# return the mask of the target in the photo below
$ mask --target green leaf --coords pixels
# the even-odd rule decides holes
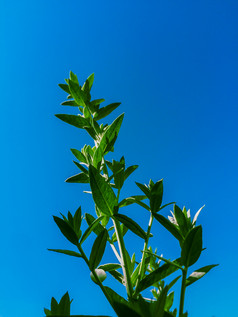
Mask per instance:
[[[154,317],[164,317],[164,313],[166,302],[168,289],[167,285],[161,292],[159,296],[159,297],[154,305],[153,314]]]
[[[169,311],[171,308],[173,304],[174,298],[174,292],[170,292],[172,293],[168,294],[168,296],[167,296],[165,305],[164,309],[167,311]]]
[[[48,309],[44,308],[44,313],[45,313],[47,317],[50,316],[52,316],[51,311]]]
[[[56,314],[56,316],[59,312],[58,305],[58,303],[54,297],[52,297],[51,302],[51,311],[53,315]]]
[[[138,293],[142,291],[156,283],[178,270],[178,267],[175,266],[167,263],[165,264],[164,264],[157,269],[153,271],[153,272],[149,274],[143,279],[139,282],[137,290]],[[180,265],[180,259],[176,259],[174,262]]]
[[[69,100],[62,102],[61,105],[64,106],[68,106],[79,107],[79,105],[73,100]]]
[[[75,115],[61,114],[56,114],[55,116],[61,120],[65,122],[78,128],[84,129],[85,128],[90,127],[90,122],[89,124],[88,120],[83,117],[79,115]]]
[[[125,181],[138,167],[138,165],[132,165],[134,166],[129,166],[125,171]]]
[[[156,213],[153,213],[153,215],[157,221],[159,221],[173,236],[181,242],[183,241],[183,237],[176,226],[164,217],[163,216]]]
[[[138,202],[147,198],[147,196],[143,195],[134,195],[136,196],[132,196],[124,199],[120,202],[118,206],[121,208],[122,207],[124,207],[135,203],[139,203]]]
[[[92,248],[89,260],[89,266],[91,271],[95,269],[99,264],[103,256],[107,242],[108,234],[107,230],[104,229],[96,238]]]
[[[107,116],[118,107],[121,103],[113,103],[109,105],[98,110],[94,117],[95,121],[96,119],[97,121],[102,119],[106,117]]]
[[[86,102],[86,93],[80,88],[79,84],[74,82],[75,81],[69,80],[69,86],[70,92],[72,96],[76,102],[79,106],[86,107],[85,100]]]
[[[70,305],[71,303],[68,292],[66,292],[66,293],[61,299],[59,303],[59,311],[62,316],[69,316],[70,314]]]
[[[72,183],[89,183],[89,177],[84,173],[81,173],[74,175],[66,179],[65,182]]]
[[[82,219],[81,207],[79,207],[76,211],[73,218],[73,224],[74,230],[77,235],[78,239],[80,238],[81,234],[82,233],[80,229],[81,225]]]
[[[91,226],[91,224],[97,219],[90,214],[86,213],[85,214],[85,218],[88,225]],[[98,222],[96,227],[93,227],[93,232],[97,235],[99,235],[104,229],[104,227]]]
[[[128,228],[123,224],[121,224],[120,227],[120,229],[122,233],[123,237],[124,237],[128,230]],[[115,231],[112,236],[112,241],[114,244],[117,240],[117,236]]]
[[[78,79],[76,74],[74,74],[71,70],[70,72],[70,79],[67,79],[67,82],[69,82],[69,80],[70,80],[78,84]]]
[[[161,181],[156,182],[153,186],[150,193],[150,207],[152,212],[157,212],[161,209],[160,208],[162,202],[163,194],[163,180],[159,180]]]
[[[124,278],[122,274],[115,270],[112,270],[108,272],[118,281],[122,284],[123,284]]]
[[[87,161],[84,155],[85,154],[82,154],[79,150],[75,149],[71,149],[71,151],[73,154],[80,162],[88,164],[87,163]]]
[[[186,283],[186,287],[192,284],[203,277],[205,275],[213,268],[219,265],[217,264],[215,265],[211,265],[205,266],[195,271],[187,278]]]
[[[93,163],[94,166],[96,167],[100,161],[103,155],[108,152],[111,151],[117,138],[121,125],[123,120],[124,114],[122,114],[117,118],[113,121],[113,122],[108,128],[105,132],[101,140],[99,145],[94,154]]]
[[[115,214],[114,217],[122,223],[129,229],[134,233],[143,239],[146,239],[147,235],[146,233],[135,221],[128,217],[124,215],[120,214]]]
[[[112,306],[118,316],[123,317],[141,317],[141,315],[137,313],[134,309],[130,307],[130,305],[126,300],[111,289],[111,288],[104,286],[104,287],[106,291],[109,295],[111,300]]]
[[[150,191],[148,187],[147,186],[137,182],[136,181],[136,185],[143,191],[146,196],[150,199]]]
[[[74,161],[73,162],[84,174],[88,175],[88,170],[80,164],[78,162]]]
[[[200,226],[193,228],[188,234],[185,239],[182,247],[181,256],[182,262],[185,267],[188,267],[194,264],[199,258],[202,251],[202,228],[203,227]]]
[[[59,87],[67,93],[70,94],[70,92],[69,88],[67,84],[58,84]]]
[[[62,219],[58,217],[54,216],[53,215],[54,220],[62,233],[70,242],[76,245],[78,244],[78,238],[76,234],[70,225]]]
[[[99,218],[95,219],[85,231],[81,238],[80,243],[81,244],[86,240],[93,230],[94,232],[99,223],[103,218],[105,216],[100,216]],[[99,233],[103,230],[103,226],[101,230]]]
[[[89,90],[91,90],[94,80],[94,73],[92,73],[87,79],[89,86]]]
[[[185,237],[188,231],[187,221],[185,216],[182,210],[176,205],[174,205],[174,215],[178,224],[180,230],[183,236]]]
[[[56,249],[49,249],[47,250],[51,251],[64,254],[67,255],[81,258],[82,257],[81,254],[80,254],[77,252],[68,250]]]
[[[97,268],[99,269],[103,269],[104,271],[108,271],[108,272],[116,270],[121,268],[121,265],[116,263],[110,263],[102,265],[101,265]]]
[[[102,213],[108,216],[109,216],[113,215],[113,211],[116,204],[117,204],[117,200],[112,188],[110,186],[106,181],[104,177],[100,175],[100,174],[96,168],[91,165],[89,167],[89,172],[90,184],[94,201]]]

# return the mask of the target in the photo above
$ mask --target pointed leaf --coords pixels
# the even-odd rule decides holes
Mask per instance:
[[[65,122],[78,128],[84,129],[85,128],[90,127],[90,123],[86,119],[79,115],[75,115],[61,114],[56,114],[55,116],[61,120]]]
[[[187,278],[186,282],[186,286],[188,286],[192,284],[203,277],[205,275],[213,268],[217,266],[218,264],[214,265],[211,265],[205,266],[195,271]]]
[[[87,79],[87,80],[89,84],[89,90],[91,90],[94,80],[94,73],[92,73]]]
[[[97,224],[94,228],[93,226],[93,232],[97,235],[99,235],[104,229],[104,228],[98,221]],[[90,214],[86,213],[85,214],[85,218],[88,225],[91,226],[91,224],[97,219]]]
[[[78,244],[78,239],[76,234],[70,225],[62,219],[58,217],[54,216],[53,215],[54,220],[62,233],[70,242],[76,245]]]
[[[79,150],[75,149],[71,149],[71,151],[73,154],[80,162],[88,164],[87,163],[87,161],[85,157]]]
[[[81,256],[82,258],[81,254],[80,254],[77,252],[69,250],[55,249],[47,249],[50,251],[57,252],[55,253],[60,253],[71,256],[78,257],[80,258]]]
[[[134,195],[136,196],[132,196],[124,199],[120,202],[118,206],[121,207],[127,206],[135,203],[139,201],[143,200],[147,198],[147,196],[143,195]]]
[[[129,166],[125,171],[125,181],[138,167],[138,165],[132,165],[134,166]]]
[[[146,239],[147,235],[145,231],[134,221],[130,218],[124,215],[120,214],[115,214],[114,217],[122,223],[129,229],[134,233],[143,239]]]
[[[181,256],[182,262],[185,267],[188,267],[194,264],[198,259],[199,258],[202,251],[202,228],[203,227],[199,226],[194,228],[190,231],[186,237],[182,247]]]
[[[69,316],[70,314],[70,305],[71,303],[68,292],[61,298],[61,299],[59,303],[59,313],[63,316]]]
[[[153,272],[149,274],[143,279],[142,279],[138,285],[137,293],[138,291],[138,293],[142,291],[156,283],[178,270],[178,267],[175,266],[167,263],[165,264],[164,264],[157,269],[153,271]],[[176,259],[178,260],[172,261],[180,265],[180,259]]]
[[[96,238],[92,248],[89,260],[89,266],[91,271],[95,269],[99,264],[103,256],[105,249],[108,236],[108,234],[107,230],[104,229]]]
[[[100,174],[96,168],[91,165],[89,167],[89,172],[90,184],[94,201],[102,213],[110,217],[113,213],[114,207],[117,203],[117,200],[112,188],[110,186],[106,181],[104,177],[100,175]]]
[[[80,244],[82,244],[88,237],[91,233],[91,232],[95,230],[99,223],[104,217],[105,216],[100,216],[100,217],[94,220],[86,230],[82,236],[81,241],[80,239]],[[103,230],[103,226],[102,229],[99,233]]]
[[[188,231],[187,221],[185,216],[182,210],[176,205],[174,205],[174,215],[178,224],[180,230],[183,236],[185,237]]]
[[[70,94],[70,92],[69,88],[67,84],[58,84],[59,87],[67,93]]]
[[[100,120],[106,117],[107,116],[118,107],[121,103],[113,103],[109,105],[98,110],[94,117],[95,120]]]
[[[176,226],[164,217],[163,216],[156,213],[153,213],[153,215],[157,221],[159,221],[173,236],[181,242],[182,240],[183,242],[183,238],[181,234]]]
[[[88,175],[88,170],[80,164],[78,162],[74,161],[73,161],[76,166],[86,175]]]
[[[143,191],[146,196],[150,199],[150,191],[148,187],[140,183],[136,182],[136,185]]]
[[[163,194],[163,180],[159,180],[161,181],[156,182],[153,186],[150,193],[150,207],[152,212],[157,212],[161,209],[160,208],[162,202]]]
[[[121,268],[121,265],[116,263],[110,263],[102,265],[101,265],[97,268],[99,269],[103,269],[104,271],[108,271],[108,272],[116,270]]]
[[[76,102],[79,106],[86,107],[85,101],[86,99],[86,95],[84,91],[80,88],[79,84],[71,80],[68,81],[69,85],[70,92],[72,96]]]
[[[84,173],[81,173],[74,175],[66,179],[65,182],[72,183],[89,183],[89,177]]]
[[[62,102],[61,105],[64,106],[68,106],[79,107],[79,105],[73,100],[69,100]],[[80,108],[82,109],[81,106]]]

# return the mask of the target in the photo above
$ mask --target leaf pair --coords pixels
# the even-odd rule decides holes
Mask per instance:
[[[45,308],[44,311],[47,317],[48,316],[70,316],[70,305],[71,303],[68,292],[61,298],[59,304],[54,297],[52,297],[51,304],[51,308],[50,310]]]

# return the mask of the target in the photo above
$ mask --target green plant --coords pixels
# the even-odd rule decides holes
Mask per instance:
[[[107,154],[114,151],[114,146],[123,120],[124,114],[119,115],[111,124],[97,123],[114,111],[121,103],[115,103],[102,107],[103,99],[91,100],[91,90],[95,76],[91,74],[82,86],[80,86],[76,75],[70,71],[70,78],[66,79],[66,83],[58,85],[68,94],[67,100],[61,105],[76,107],[79,111],[79,115],[58,114],[56,117],[69,124],[86,131],[90,136],[94,143],[93,147],[86,145],[80,150],[72,149],[71,151],[78,161],[74,162],[81,172],[68,178],[65,182],[89,184],[91,189],[90,193],[95,204],[95,216],[88,213],[82,214],[80,206],[73,216],[69,211],[66,217],[62,214],[62,218],[54,216],[54,220],[65,238],[74,246],[75,250],[48,249],[52,251],[76,257],[85,262],[89,269],[92,279],[100,288],[118,316],[166,317],[173,316],[187,316],[184,310],[185,289],[201,278],[216,265],[209,265],[196,270],[188,276],[188,271],[198,260],[203,250],[202,241],[202,227],[195,224],[202,207],[196,214],[192,220],[189,210],[179,208],[174,202],[162,204],[163,194],[163,179],[153,183],[151,179],[147,185],[136,183],[141,192],[139,195],[134,195],[121,200],[120,193],[127,178],[138,168],[137,164],[127,167],[123,155],[119,161],[106,159]],[[157,221],[170,232],[177,241],[181,249],[181,256],[173,260],[169,260],[159,255],[150,247],[149,243],[153,221]],[[150,216],[146,231],[134,220],[121,211],[125,207],[135,203],[143,208]],[[44,309],[47,316],[70,316],[70,301],[67,292],[59,303],[52,299],[51,310]],[[143,251],[139,263],[136,259],[138,253],[129,254],[125,245],[125,235],[129,229],[141,239],[143,248],[135,251]],[[169,292],[181,276],[176,276],[168,285],[165,278],[176,272],[181,272],[182,276],[179,309],[172,309],[174,292]],[[125,286],[127,298],[122,297],[103,283],[107,274],[112,275],[117,281]],[[118,263],[101,264],[105,248],[110,246]],[[88,237],[94,233],[96,237],[90,252],[85,251],[83,244]],[[173,206],[172,216],[167,218],[161,215],[159,211],[172,204]],[[145,299],[141,293],[148,288],[152,288],[153,299]],[[81,227],[82,221],[86,221],[88,226],[82,234]]]

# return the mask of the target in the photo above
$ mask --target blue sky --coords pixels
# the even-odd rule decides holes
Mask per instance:
[[[139,164],[139,168],[128,183],[123,195],[139,194],[134,181],[145,183],[151,178],[155,181],[164,177],[165,202],[176,201],[179,206],[185,205],[194,213],[205,203],[199,222],[203,224],[205,252],[197,266],[219,263],[219,267],[188,289],[186,307],[191,317],[219,317],[234,316],[238,278],[236,267],[237,259],[237,245],[236,200],[237,196],[238,158],[237,140],[238,136],[237,116],[238,52],[238,4],[236,0],[166,1],[61,1],[10,1],[2,0],[0,4],[0,33],[1,103],[2,113],[0,117],[1,163],[1,219],[0,242],[1,247],[0,278],[0,317],[22,317],[43,316],[43,307],[48,307],[52,296],[58,299],[68,290],[73,300],[72,313],[114,315],[99,289],[90,281],[87,267],[79,260],[48,252],[46,248],[65,248],[70,247],[54,224],[52,216],[70,210],[74,212],[80,204],[84,212],[93,210],[81,185],[64,183],[65,179],[76,172],[70,148],[80,148],[90,140],[86,134],[57,120],[53,114],[65,112],[60,104],[66,96],[56,85],[68,77],[69,70],[75,71],[82,82],[94,71],[95,77],[93,97],[106,99],[107,103],[120,101],[123,105],[108,119],[112,120],[122,112],[126,113],[114,155],[116,159],[125,154],[127,164]],[[152,245],[167,257],[176,256],[179,250],[175,242],[157,223],[152,229],[156,233]],[[142,209],[132,207],[126,212],[146,228],[147,216]],[[131,235],[127,241],[128,248],[132,251],[135,243],[140,242]],[[118,292],[123,295],[123,289],[118,288]],[[109,251],[104,261],[110,257]]]

